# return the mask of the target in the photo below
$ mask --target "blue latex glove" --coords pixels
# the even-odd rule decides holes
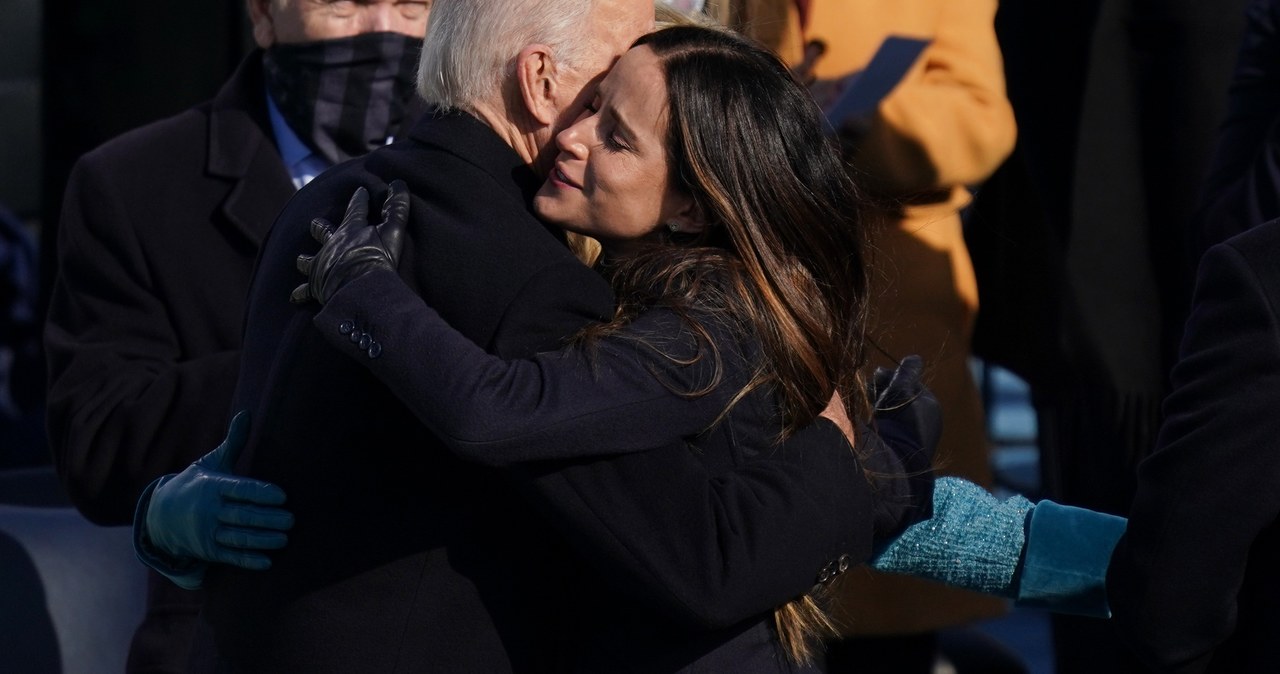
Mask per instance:
[[[223,443],[180,473],[163,476],[147,487],[139,501],[134,521],[135,548],[139,558],[185,589],[200,588],[207,563],[220,563],[253,570],[268,569],[272,563],[265,552],[283,547],[288,540],[285,533],[293,524],[293,515],[280,507],[285,501],[284,491],[274,484],[232,474],[231,470],[248,436],[249,414],[241,411],[233,418]]]

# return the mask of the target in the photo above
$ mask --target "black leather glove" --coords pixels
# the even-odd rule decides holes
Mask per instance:
[[[937,399],[921,380],[923,367],[922,359],[916,355],[906,356],[894,370],[877,367],[870,384],[870,397],[873,403],[873,414],[878,426],[893,426],[882,430],[908,440],[915,450],[905,457],[901,449],[897,450],[908,473],[926,470],[931,466],[942,432],[942,411]]]
[[[378,269],[397,270],[409,211],[410,197],[407,186],[402,180],[394,180],[388,186],[388,192],[381,211],[382,223],[371,227],[368,223],[368,191],[363,187],[358,188],[350,201],[340,226],[336,229],[324,218],[315,218],[311,224],[311,235],[323,246],[315,256],[298,255],[297,269],[308,276],[307,282],[295,288],[290,297],[292,302],[303,303],[314,300],[324,304],[344,286],[362,275]]]
[[[870,383],[869,396],[873,403],[873,416],[872,427],[887,448],[895,456],[905,478],[911,506],[899,526],[904,526],[931,516],[934,473],[932,467],[934,456],[942,433],[942,418],[940,404],[921,380],[923,363],[919,355],[906,356],[895,369],[877,368]],[[898,492],[899,484],[892,491]]]

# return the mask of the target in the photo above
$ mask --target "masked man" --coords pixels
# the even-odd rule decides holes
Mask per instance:
[[[221,439],[240,361],[242,319],[253,261],[274,216],[297,189],[327,167],[388,143],[420,111],[413,80],[431,1],[367,0],[357,3],[322,0],[246,0],[257,45],[212,101],[123,135],[82,157],[67,186],[60,232],[57,277],[45,331],[50,375],[48,433],[58,471],[75,504],[87,518],[104,525],[128,524],[142,488],[158,476],[181,469]],[[154,577],[149,589],[148,613],[131,647],[129,671],[185,671],[200,597]]]

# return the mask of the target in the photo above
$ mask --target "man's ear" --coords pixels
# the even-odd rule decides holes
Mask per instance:
[[[273,17],[270,11],[270,5],[273,0],[246,0],[247,10],[251,21],[253,38],[258,46],[263,49],[267,49],[275,43],[276,39]]]
[[[558,82],[558,74],[551,47],[541,44],[530,44],[521,49],[516,58],[516,77],[522,100],[529,115],[543,125],[552,126],[556,121],[559,111],[556,101]]]

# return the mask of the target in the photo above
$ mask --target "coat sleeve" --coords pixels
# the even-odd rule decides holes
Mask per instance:
[[[954,0],[936,3],[939,8],[933,41],[907,76],[881,103],[864,138],[860,138],[854,162],[866,175],[873,176],[879,188],[888,194],[905,195],[974,184],[986,179],[1012,151],[1017,131],[1012,108],[1006,97],[1002,60],[994,30],[995,0]]]
[[[821,419],[766,455],[721,474],[711,475],[685,444],[671,444],[648,451],[566,465],[522,468],[527,487],[578,552],[625,593],[675,627],[695,631],[723,628],[766,613],[870,557],[874,530],[875,496],[858,460],[835,425]]]
[[[1238,233],[1280,216],[1280,34],[1276,34],[1280,4],[1275,0],[1254,0],[1247,9],[1245,34],[1228,93],[1227,113],[1222,125],[1207,179],[1194,242],[1198,254]]]
[[[815,423],[763,457],[714,475],[679,436],[696,434],[724,405],[708,397],[696,415],[675,408],[691,404],[662,386],[634,350],[621,357],[630,359],[625,384],[648,393],[632,394],[634,407],[617,419],[591,395],[583,404],[603,415],[570,419],[573,434],[561,435],[559,441],[579,444],[579,459],[569,461],[515,462],[508,474],[595,569],[621,581],[617,585],[674,624],[693,630],[724,627],[759,615],[810,590],[823,570],[859,563],[869,557],[875,524],[872,488],[840,431],[827,421]],[[423,418],[440,414],[422,403],[442,396],[427,390],[442,383],[429,376],[414,383],[413,354],[398,365],[389,365],[386,346],[378,359],[351,347],[349,336],[340,338],[343,320],[364,321],[372,340],[418,344],[421,349],[435,348],[441,333],[420,333],[423,303],[393,277],[368,274],[335,295],[316,320],[335,345],[365,363]],[[540,310],[569,279],[558,276],[593,273],[578,265],[575,270],[551,270],[546,278],[532,282],[503,323],[497,346],[513,352],[529,346],[518,337],[525,330],[541,335],[548,312]],[[545,396],[568,397],[569,390],[544,392],[536,383],[516,386],[517,397],[536,403]],[[577,315],[577,324],[564,320],[558,336],[573,334],[585,324],[584,312],[569,311],[565,316]],[[481,410],[475,413],[497,425],[516,411]],[[465,394],[468,383],[445,383],[446,397]],[[507,382],[499,379],[498,394],[484,404],[501,405]],[[537,363],[556,365],[545,357],[524,366],[538,378]],[[566,451],[551,444],[538,451]],[[473,432],[492,432],[479,423]],[[358,299],[378,296],[378,303]],[[582,432],[589,442],[573,437]]]
[[[590,347],[577,345],[510,360],[491,355],[450,326],[393,272],[372,272],[341,289],[313,319],[331,345],[361,361],[461,458],[489,465],[509,466],[515,463],[640,451],[701,433],[715,421],[741,382],[725,381],[705,395],[690,396],[683,393],[706,389],[713,381],[715,356],[695,342],[680,318],[670,311],[654,310],[642,315],[619,335],[601,339]],[[592,273],[572,260],[573,270],[553,266],[531,280],[511,305],[519,307],[535,306],[555,288],[571,287],[565,275]],[[560,322],[540,311],[534,323],[541,331]],[[522,321],[509,315],[505,322]]]
[[[162,281],[152,276],[134,218],[144,216],[122,204],[109,163],[94,164],[92,154],[76,166],[68,184],[58,239],[58,272],[44,333],[50,376],[47,427],[54,461],[74,503],[90,519],[101,524],[128,524],[142,489],[159,475],[180,470],[209,449],[206,439],[220,437],[224,408],[210,414],[209,402],[230,400],[240,353],[231,349],[194,358],[184,355],[157,287]]]
[[[1194,304],[1184,335],[1181,357],[1172,374],[1173,389],[1164,406],[1166,418],[1154,453],[1141,464],[1127,531],[1113,555],[1106,586],[1114,617],[1129,643],[1142,658],[1162,671],[1200,671],[1212,656],[1215,647],[1233,633],[1250,550],[1261,531],[1274,525],[1280,513],[1280,465],[1275,448],[1280,386],[1280,329],[1272,302],[1277,289],[1267,289],[1241,251],[1228,242],[1211,249],[1202,261]],[[1274,249],[1265,252],[1269,265],[1274,258]]]

